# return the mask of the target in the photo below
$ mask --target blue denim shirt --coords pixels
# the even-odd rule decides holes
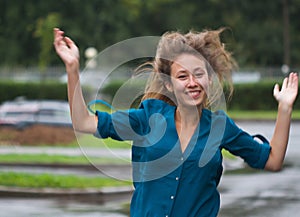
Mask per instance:
[[[250,135],[238,127],[223,111],[212,112],[203,108],[199,124],[186,149],[182,152],[175,124],[175,115],[176,107],[170,105],[163,101],[155,99],[144,100],[139,109],[115,112],[111,115],[106,113],[97,111],[98,121],[98,131],[96,136],[103,138],[109,137],[119,140],[133,140],[132,154],[133,181],[135,189],[132,199],[130,212],[132,217],[217,217],[220,205],[220,198],[217,188],[223,171],[221,149],[225,149],[238,156],[242,157],[251,167],[263,169],[271,151],[268,141],[259,142]]]

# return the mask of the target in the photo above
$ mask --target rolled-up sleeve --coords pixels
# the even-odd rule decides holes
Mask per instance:
[[[146,127],[144,123],[145,123],[145,118],[143,113],[144,113],[142,109],[131,109],[133,110],[119,111],[115,112],[111,114],[104,112],[96,111],[96,115],[98,118],[97,130],[94,136],[101,138],[107,138],[109,137],[113,139],[122,141],[125,140],[132,140],[136,137],[142,134]]]
[[[231,119],[228,119],[225,135],[226,138],[224,148],[233,154],[240,157],[250,166],[254,168],[263,169],[269,157],[271,147],[267,139],[260,135],[252,136],[235,125]]]
[[[112,125],[112,121],[111,114],[104,112],[96,111],[96,116],[98,117],[97,130],[94,134],[94,136],[99,137],[97,138],[101,138],[116,137],[112,135],[115,135],[116,133]],[[121,140],[122,139],[116,136],[117,137],[113,139]]]

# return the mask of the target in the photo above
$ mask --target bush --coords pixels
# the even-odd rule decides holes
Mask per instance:
[[[235,84],[234,86],[235,90],[231,100],[227,104],[227,109],[236,110],[277,110],[277,103],[273,96],[274,81],[264,81],[264,82],[244,84]],[[19,96],[23,96],[29,99],[46,99],[67,100],[67,89],[66,84],[56,82],[34,83],[22,83],[7,81],[0,81],[0,103],[1,103],[7,100],[12,100]],[[100,91],[112,99],[115,94],[124,82],[122,81],[112,81]],[[123,87],[122,92],[129,93],[127,92],[136,93],[142,90],[140,84],[136,83],[131,86],[127,85]],[[298,99],[294,105],[294,109],[300,109],[300,103]],[[137,101],[141,96],[136,96],[137,99],[132,103],[134,108],[138,104]],[[124,105],[128,99],[124,99]]]
[[[227,108],[234,110],[277,110],[277,102],[273,96],[273,92],[274,86],[276,82],[272,81],[264,81],[264,82],[244,84],[237,84],[234,86],[235,90],[231,101],[228,103]],[[300,104],[298,99],[294,104],[294,109],[300,109]],[[283,84],[279,83],[280,87]]]
[[[274,81],[266,81],[257,83],[235,84],[234,87],[234,92],[232,98],[228,101],[227,105],[227,109],[238,110],[277,110],[277,103],[273,96],[273,89],[276,82]],[[110,96],[112,99],[114,95],[123,83],[120,81],[114,81],[109,84],[103,88],[103,93]],[[300,109],[300,102],[296,101],[294,108],[296,109]],[[131,91],[135,88],[141,88],[138,86],[133,86]],[[226,87],[224,91],[226,93]]]
[[[107,95],[110,100],[114,98],[115,95],[118,91],[118,108],[128,108],[127,106],[129,102],[131,103],[130,108],[138,107],[138,106],[144,90],[145,83],[143,82],[134,82],[130,83],[130,82],[125,84],[124,81],[116,80],[114,81],[113,81],[108,84],[101,90],[102,94]]]
[[[0,81],[0,93],[1,91],[0,99],[0,103],[3,103],[4,101],[13,100],[18,97],[22,96],[26,98],[27,99],[46,99],[63,100],[67,100],[67,89],[66,84],[64,84],[57,82],[42,82],[38,83],[34,82],[30,82],[26,83],[22,82],[4,81]]]

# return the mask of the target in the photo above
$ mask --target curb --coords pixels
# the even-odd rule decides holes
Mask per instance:
[[[43,167],[60,168],[64,168],[69,169],[67,168],[73,169],[71,168],[77,169],[96,170],[98,170],[98,168],[102,168],[107,169],[112,168],[112,169],[116,168],[127,169],[131,169],[131,164],[68,164],[50,163],[0,163],[0,166],[14,167],[18,166],[23,167],[34,167],[32,168],[39,167]]]
[[[113,200],[119,199],[130,198],[133,191],[133,187],[129,186],[115,187],[106,187],[99,189],[95,188],[79,189],[73,189],[39,188],[30,188],[12,187],[0,186],[0,197],[4,197],[33,198],[57,198],[61,199],[65,198],[79,200],[91,200],[99,202],[103,202]]]
[[[0,186],[0,197],[36,198],[59,198],[79,200],[81,201],[84,200],[100,202],[123,199],[130,199],[133,191],[133,186],[106,187],[100,188],[86,188],[82,189],[78,188],[70,188],[66,189],[58,188],[35,188],[8,186]],[[129,170],[131,167],[131,165],[92,165],[88,164],[86,165],[78,164],[74,165],[58,164],[35,164],[27,163],[29,164],[19,163],[1,163],[0,166],[15,167],[15,166],[30,167],[48,167],[57,168],[76,169],[80,169],[98,171],[102,172],[98,168],[107,169],[114,169]]]

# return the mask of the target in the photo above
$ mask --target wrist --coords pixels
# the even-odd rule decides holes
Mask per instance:
[[[76,61],[68,64],[66,64],[66,70],[68,74],[75,74],[79,73],[79,63],[80,62]]]
[[[287,113],[291,113],[293,109],[293,106],[288,104],[283,103],[279,103],[278,106],[278,111],[281,111]]]

